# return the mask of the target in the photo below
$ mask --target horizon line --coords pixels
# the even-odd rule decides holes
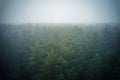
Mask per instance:
[[[92,23],[59,23],[45,22],[39,22],[41,23],[37,22],[35,23],[29,22],[27,23],[0,23],[0,25],[42,25],[40,24],[45,25],[50,24],[54,25],[58,25],[59,24],[64,25],[68,24],[69,26],[69,24],[74,25],[79,25],[83,24],[86,25],[90,25],[103,24],[120,24],[120,22],[106,22]]]

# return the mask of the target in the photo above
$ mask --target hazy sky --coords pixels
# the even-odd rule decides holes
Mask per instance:
[[[10,23],[14,24],[19,23],[106,23],[111,22],[116,23],[120,22],[120,0],[0,0],[0,23]]]

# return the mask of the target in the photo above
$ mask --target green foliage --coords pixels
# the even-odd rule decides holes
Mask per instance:
[[[5,28],[6,32],[8,30],[12,32],[8,32],[7,37],[3,36],[3,41],[1,38],[1,46],[4,43],[8,44],[8,49],[4,46],[2,50],[1,52],[3,52],[4,50],[3,49],[5,48],[5,51],[7,53],[11,52],[11,54],[1,54],[4,56],[1,58],[5,59],[7,55],[8,56],[7,58],[11,56],[12,56],[11,60],[16,61],[16,62],[13,69],[13,64],[11,63],[8,65],[12,65],[9,70],[11,70],[7,75],[8,80],[108,80],[106,79],[113,80],[119,80],[120,68],[117,66],[120,65],[117,61],[120,61],[119,56],[117,56],[119,52],[116,47],[120,46],[115,41],[119,42],[119,35],[120,29],[116,27],[117,31],[112,27],[108,28],[102,25],[100,26],[102,27],[96,27],[97,25],[91,26],[93,25],[86,25],[88,26],[82,25],[62,25],[59,24],[55,25],[24,25],[29,27],[30,28],[26,27],[15,27],[15,26],[9,29]],[[4,30],[4,26],[3,29],[1,30]],[[114,54],[117,53],[117,55]]]
[[[94,75],[100,70],[96,69],[99,68],[100,64],[98,61],[101,61],[101,59],[98,52],[97,54],[97,43],[98,37],[97,33],[89,35],[88,37],[83,40],[81,39],[85,37],[81,36],[78,35],[78,28],[71,27],[69,28],[63,28],[55,27],[53,28],[48,28],[48,29],[45,36],[46,36],[45,38],[41,38],[37,41],[36,42],[35,46],[32,48],[30,57],[28,65],[30,64],[36,68],[38,72],[38,74],[32,74],[33,77],[31,78],[34,80],[40,80],[38,79],[45,80],[74,80],[79,73],[85,75],[85,76],[89,74],[86,73],[90,73],[90,78],[88,75],[88,78],[92,80]],[[83,34],[81,29],[80,35],[81,34]],[[87,33],[86,34],[87,36]]]

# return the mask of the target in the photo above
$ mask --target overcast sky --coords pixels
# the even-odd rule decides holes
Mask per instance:
[[[110,22],[115,23],[119,23],[120,21],[120,0],[0,0],[0,23],[8,23],[12,24],[21,23],[108,23]]]

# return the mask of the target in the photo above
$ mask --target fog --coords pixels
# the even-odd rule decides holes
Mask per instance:
[[[1,4],[0,9],[0,23],[10,24],[23,23],[119,23],[120,19],[119,13],[120,13],[119,7],[120,1],[118,0],[1,0],[0,3]]]
[[[0,80],[120,80],[120,35],[119,37],[120,31],[120,0],[0,0],[0,75]]]

